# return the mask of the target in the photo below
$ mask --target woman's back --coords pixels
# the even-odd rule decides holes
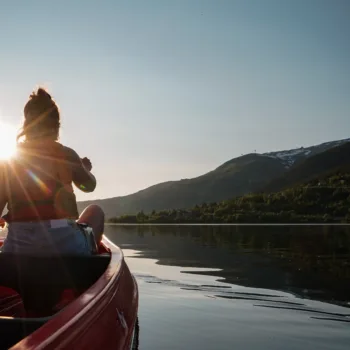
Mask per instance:
[[[103,210],[96,206],[89,206],[79,218],[75,195],[73,189],[73,183],[81,190],[85,192],[92,192],[96,186],[96,180],[90,171],[92,167],[91,163],[87,158],[81,159],[75,151],[58,143],[60,124],[60,114],[56,103],[44,89],[38,89],[30,98],[24,108],[24,121],[22,131],[18,136],[18,141],[23,137],[24,141],[18,142],[17,153],[13,158],[0,164],[0,207],[1,213],[7,203],[8,212],[4,217],[8,224],[8,234],[3,246],[3,251],[37,255],[41,254],[62,253],[90,254],[93,249],[87,235],[91,230],[87,229],[88,225],[92,228],[99,243],[102,237],[104,220]]]
[[[69,155],[69,149],[54,141],[51,140],[28,141],[19,144],[16,156],[9,160],[5,170],[6,190],[8,201],[8,207],[9,213],[6,218],[9,221],[31,221],[67,218],[78,219],[78,214],[76,201],[72,186],[75,164]]]

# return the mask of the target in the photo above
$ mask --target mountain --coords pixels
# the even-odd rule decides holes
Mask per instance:
[[[348,143],[350,139],[345,139],[323,143],[318,145],[305,148],[303,147],[285,151],[271,152],[263,154],[263,155],[278,159],[288,168],[296,165],[301,162],[305,161],[305,160],[318,154],[342,145]]]
[[[350,169],[350,142],[342,143],[339,146],[331,148],[308,158],[299,161],[281,176],[274,179],[261,190],[264,192],[276,192],[284,189],[303,184],[316,178],[320,178],[330,173],[333,173],[339,169],[345,170],[346,169]]]
[[[79,211],[90,204],[99,204],[105,212],[107,218],[118,215],[131,214],[141,211],[149,212],[155,210],[178,208],[187,208],[195,205],[199,203],[208,202],[219,201],[256,190],[273,177],[283,173],[285,169],[281,162],[276,159],[271,158],[257,154],[249,154],[230,161],[222,165],[216,169],[204,175],[191,179],[161,183],[127,196],[78,203]]]
[[[99,200],[79,202],[78,207],[80,212],[89,204],[99,204],[105,212],[107,218],[128,214],[134,214],[142,210],[149,213],[153,210],[188,208],[204,202],[217,202],[260,190],[270,185],[273,179],[282,179],[284,175],[307,160],[328,150],[343,144],[350,140],[339,140],[305,148],[301,148],[290,150],[260,154],[256,153],[244,155],[230,160],[220,166],[214,170],[196,178],[160,183],[130,195]]]
[[[136,215],[126,215],[110,219],[111,223],[313,223],[334,222],[343,223],[350,222],[350,173],[349,168],[335,171],[328,175],[278,192],[270,193],[260,193],[250,194],[216,203],[197,205],[189,209],[179,209],[155,211],[148,214],[141,212]]]

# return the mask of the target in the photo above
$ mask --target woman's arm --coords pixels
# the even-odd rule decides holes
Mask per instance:
[[[67,147],[65,147],[68,157],[70,163],[72,168],[73,182],[77,187],[84,192],[93,192],[96,187],[96,180],[94,176],[83,164],[82,160],[74,150]]]

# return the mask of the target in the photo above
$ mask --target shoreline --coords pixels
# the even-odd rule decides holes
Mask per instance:
[[[132,226],[350,226],[350,223],[115,223],[105,222],[105,225],[110,226],[127,226],[125,225]]]

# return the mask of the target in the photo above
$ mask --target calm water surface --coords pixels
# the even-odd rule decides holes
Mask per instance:
[[[350,349],[350,229],[346,227],[315,227],[203,226],[107,226],[106,235],[123,249],[128,265],[137,279],[140,291],[139,321],[140,325],[140,349],[327,349]]]

